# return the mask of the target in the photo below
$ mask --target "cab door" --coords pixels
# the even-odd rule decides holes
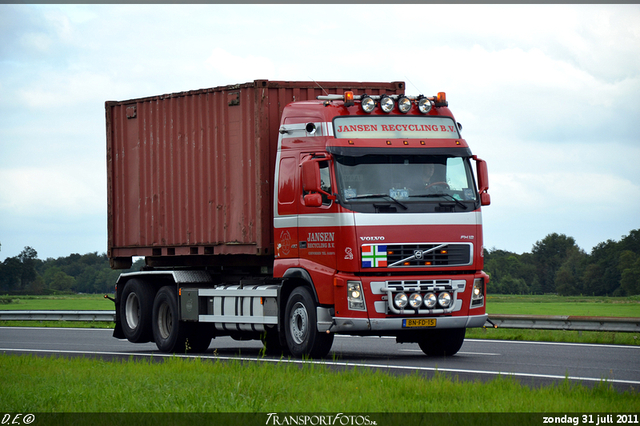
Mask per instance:
[[[300,257],[335,270],[336,266],[336,246],[339,235],[339,226],[338,209],[333,192],[335,186],[333,172],[332,161],[329,156],[302,152],[299,157],[300,170],[299,174],[301,183],[298,189],[298,207],[299,253]],[[312,180],[316,183],[305,185],[304,173],[312,173],[316,175]]]

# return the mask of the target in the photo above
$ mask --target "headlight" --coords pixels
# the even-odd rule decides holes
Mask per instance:
[[[411,108],[412,104],[411,100],[405,96],[403,96],[399,98],[398,103],[398,107],[400,111],[400,112],[405,114],[409,112]]]
[[[408,299],[406,294],[404,293],[398,293],[394,298],[394,302],[397,308],[402,309],[406,307],[408,303]]]
[[[414,293],[409,296],[409,304],[412,308],[417,309],[421,306],[422,302],[422,296],[418,293]]]
[[[436,295],[433,293],[427,293],[424,298],[424,304],[428,309],[432,309],[436,306],[437,300]]]
[[[362,291],[361,282],[357,281],[347,281],[347,293],[348,305],[350,310],[366,310],[363,292]]]
[[[447,292],[443,292],[438,295],[438,302],[440,306],[444,308],[448,308],[450,306],[451,302],[451,294]]]
[[[478,307],[483,306],[484,302],[484,278],[476,278],[473,283],[471,303],[472,307]]]
[[[395,105],[395,104],[394,100],[390,97],[385,95],[383,95],[380,100],[381,109],[386,113],[390,113],[393,109]]]
[[[431,101],[425,97],[421,97],[418,101],[418,108],[421,113],[425,114],[429,112],[432,106]]]
[[[376,102],[371,97],[364,95],[361,100],[361,106],[363,111],[367,113],[371,113],[374,109],[376,105]]]

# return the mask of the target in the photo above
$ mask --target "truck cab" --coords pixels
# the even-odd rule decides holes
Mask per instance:
[[[452,355],[462,346],[466,327],[483,327],[487,318],[484,302],[488,277],[483,271],[483,244],[481,206],[490,204],[486,163],[472,154],[450,110],[444,92],[430,98],[399,95],[367,96],[347,92],[339,95],[319,96],[318,100],[291,103],[283,110],[277,154],[274,199],[274,277],[300,277],[312,285],[308,288],[318,305],[305,307],[295,320],[284,323],[290,334],[305,334],[303,319],[314,318],[319,326],[310,333],[319,335],[323,345],[328,344],[322,334],[343,333],[358,335],[396,335],[398,342],[417,342],[426,354]]]

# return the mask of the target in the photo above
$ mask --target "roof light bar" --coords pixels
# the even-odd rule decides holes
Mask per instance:
[[[440,92],[435,96],[428,97],[421,95],[417,96],[403,95],[369,95],[365,94],[359,95],[355,95],[353,91],[345,91],[343,95],[334,94],[317,96],[318,100],[332,101],[337,100],[343,101],[346,108],[355,105],[355,101],[360,101],[362,110],[366,113],[371,113],[379,104],[383,112],[391,113],[394,109],[397,103],[399,113],[408,114],[415,103],[420,113],[425,114],[429,113],[433,107],[447,107],[448,103],[445,92]]]

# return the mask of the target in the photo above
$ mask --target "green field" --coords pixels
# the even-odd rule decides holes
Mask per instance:
[[[9,295],[0,296],[0,310],[109,310],[115,310],[114,304],[111,300],[104,298],[104,295],[86,294],[84,295],[70,295],[48,296],[7,296]],[[113,297],[113,293],[109,296]]]
[[[588,387],[566,381],[558,385],[534,388],[522,385],[514,378],[503,376],[487,381],[460,381],[454,376],[437,373],[430,379],[417,374],[397,375],[382,371],[356,368],[339,371],[314,363],[300,365],[284,363],[279,364],[232,361],[215,361],[169,357],[160,362],[145,360],[104,361],[99,359],[0,355],[0,407],[11,412],[217,412],[467,412],[601,412],[640,413],[640,400],[636,392],[618,392],[604,382]]]
[[[640,317],[640,296],[620,297],[565,296],[549,295],[526,295],[522,296],[514,295],[488,295],[487,300],[487,313],[492,314],[523,315],[557,315],[580,316],[623,317]]]

